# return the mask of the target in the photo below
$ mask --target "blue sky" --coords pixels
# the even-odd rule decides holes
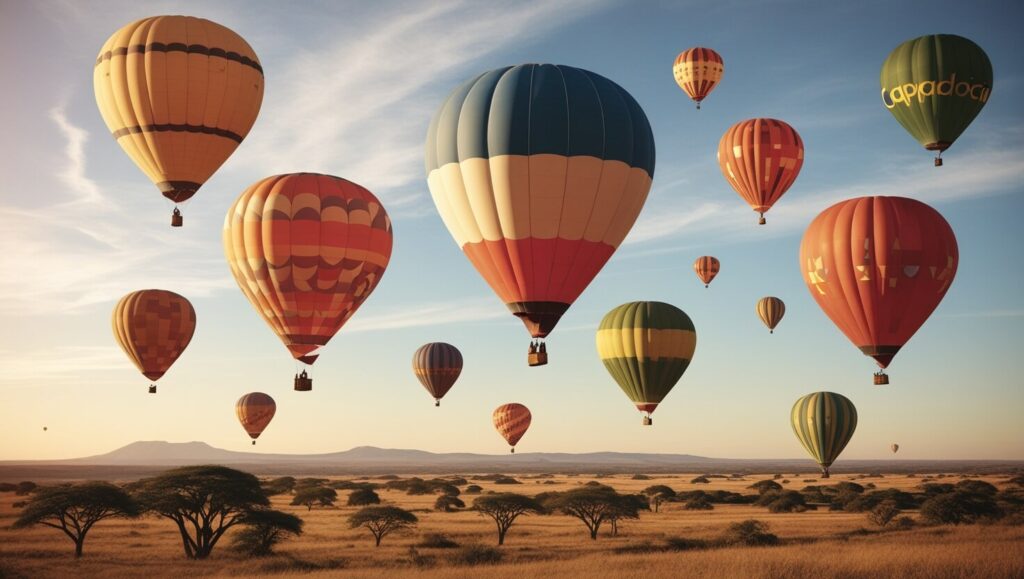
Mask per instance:
[[[324,452],[365,445],[445,451],[505,452],[489,416],[499,403],[521,401],[533,410],[534,424],[519,446],[521,451],[652,451],[727,457],[802,457],[787,412],[798,396],[821,389],[844,393],[858,406],[861,422],[844,458],[884,458],[892,441],[901,443],[900,458],[1024,458],[1022,288],[1024,284],[1024,76],[1021,5],[1008,2],[519,2],[304,2],[1,2],[0,7],[0,122],[5,160],[0,179],[0,460],[93,455],[136,440],[205,441],[224,448],[251,448],[233,413],[234,400],[248,391],[265,391],[278,401],[278,414],[256,447],[267,452]],[[462,256],[433,208],[423,170],[423,140],[431,115],[455,84],[486,69],[525,62],[551,62],[587,68],[619,82],[642,104],[654,127],[658,158],[651,195],[632,233],[549,338],[550,366],[532,369],[524,364],[527,335]],[[186,208],[186,227],[169,229],[165,202],[106,132],[92,96],[92,64],[104,39],[133,19],[169,12],[201,16],[222,23],[249,40],[266,70],[266,94],[260,116],[245,142]],[[313,393],[292,393],[289,382],[296,365],[239,291],[222,256],[220,230],[226,208],[248,184],[271,174],[297,171],[329,172],[362,184],[380,197],[394,220],[395,252],[382,284],[316,362]],[[962,253],[958,276],[942,305],[890,366],[890,387],[870,386],[872,366],[820,312],[802,282],[796,254],[803,229],[818,212],[844,198],[874,194],[911,196],[933,205],[952,223]],[[955,33],[973,39],[988,53],[996,73],[987,107],[946,155],[940,170],[879,102],[878,72],[887,54],[902,41],[928,33]],[[697,326],[698,345],[692,366],[646,427],[596,357],[593,332],[606,310],[636,298],[666,301],[686,310]],[[803,172],[763,226],[722,178],[714,157],[718,141],[727,126],[753,116],[779,117],[798,129],[807,147]],[[120,295],[150,286],[176,291],[191,299],[199,316],[196,337],[154,395],[112,339],[109,314]],[[408,369],[412,351],[427,341],[449,341],[463,350],[467,368],[438,410]],[[696,44],[716,48],[725,60],[725,77],[699,113],[674,83],[670,67],[677,53]],[[763,294],[784,298],[788,313],[772,337],[753,313]],[[724,270],[707,291],[689,267],[703,253],[720,257]]]

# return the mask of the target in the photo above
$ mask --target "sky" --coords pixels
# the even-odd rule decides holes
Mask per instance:
[[[1024,355],[1024,256],[1024,40],[1015,24],[1024,19],[1024,5],[1010,2],[816,2],[812,1],[634,2],[563,0],[548,2],[215,2],[0,0],[0,145],[0,460],[69,458],[103,453],[137,440],[202,441],[235,451],[253,449],[234,415],[234,402],[246,392],[264,391],[276,399],[279,411],[254,448],[262,452],[317,453],[366,445],[434,451],[508,452],[490,423],[493,408],[514,400],[530,407],[534,421],[517,451],[630,451],[740,458],[805,457],[789,425],[789,408],[803,394],[825,389],[847,395],[859,410],[859,426],[843,458],[889,458],[889,443],[900,443],[899,459],[1024,459]],[[484,70],[527,62],[567,64],[600,73],[625,87],[643,107],[656,134],[657,164],[650,196],[632,232],[549,338],[550,365],[529,369],[524,360],[529,337],[463,256],[440,220],[427,188],[423,161],[424,139],[431,116],[454,86]],[[177,13],[205,17],[239,32],[257,52],[267,76],[262,111],[247,139],[187,206],[185,228],[168,227],[169,206],[111,138],[93,101],[92,70],[98,49],[113,31],[140,17]],[[394,221],[394,251],[388,270],[372,296],[325,349],[313,369],[314,391],[293,392],[290,385],[297,365],[240,292],[225,261],[220,239],[225,211],[246,186],[273,173],[326,172],[361,184],[379,196]],[[819,309],[803,283],[797,256],[802,231],[816,214],[842,199],[864,195],[902,195],[930,203],[952,224],[960,248],[959,272],[943,302],[890,366],[891,386],[871,386],[874,363],[859,352]],[[937,167],[880,103],[878,73],[887,54],[904,40],[934,32],[960,34],[980,44],[993,63],[995,82],[988,104]],[[647,426],[597,358],[593,335],[605,311],[632,300],[661,300],[683,308],[696,323],[698,342],[692,365]],[[755,215],[723,179],[715,158],[718,140],[729,125],[750,117],[778,117],[795,127],[805,141],[805,163],[798,180],[758,227]],[[185,295],[197,309],[198,327],[191,345],[161,381],[157,396],[114,342],[109,315],[121,295],[143,288],[162,288]],[[438,409],[409,369],[414,349],[431,340],[451,342],[463,352],[466,369]],[[713,46],[725,60],[724,80],[697,112],[671,76],[675,55],[692,46]],[[781,296],[787,316],[771,336],[753,312],[758,297]],[[690,269],[696,256],[717,255],[723,270],[707,290]]]

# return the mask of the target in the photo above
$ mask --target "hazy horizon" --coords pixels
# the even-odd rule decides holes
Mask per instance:
[[[517,447],[518,452],[651,452],[725,458],[809,459],[790,429],[789,410],[798,397],[819,390],[837,391],[856,403],[858,428],[836,465],[851,459],[1024,460],[1022,288],[1024,284],[1024,98],[1024,37],[1010,24],[1024,18],[1024,4],[940,2],[847,5],[805,2],[647,3],[633,6],[607,1],[525,2],[504,6],[473,1],[287,4],[184,1],[0,1],[0,77],[9,81],[0,103],[6,166],[0,177],[0,359],[0,460],[45,460],[98,455],[139,440],[190,440],[233,451],[314,454],[363,446],[488,454],[508,452],[490,421],[498,404],[520,401],[532,410],[533,425]],[[463,256],[436,213],[424,176],[423,145],[430,117],[454,86],[487,69],[526,62],[550,62],[586,68],[616,81],[636,98],[651,121],[658,150],[651,194],[630,235],[548,338],[549,366],[527,368],[528,335]],[[93,99],[92,74],[97,52],[108,36],[131,20],[166,12],[205,17],[235,30],[253,46],[267,75],[261,114],[244,143],[186,207],[184,228],[168,228],[169,206],[111,138]],[[239,291],[224,259],[220,233],[226,210],[248,185],[273,173],[319,171],[350,179],[377,194],[392,218],[396,245],[381,284],[313,365],[314,391],[292,391],[297,364]],[[905,195],[934,206],[952,226],[960,248],[960,269],[944,301],[889,367],[891,386],[871,386],[874,363],[852,346],[815,304],[801,278],[797,255],[801,234],[814,215],[842,199],[862,195]],[[988,104],[937,167],[880,103],[878,72],[888,52],[908,38],[950,32],[977,41],[993,62],[995,81]],[[596,355],[593,332],[607,310],[632,300],[660,300],[676,305],[692,317],[698,338],[692,365],[646,426]],[[756,116],[783,119],[800,132],[807,150],[803,171],[763,225],[724,180],[714,157],[720,136],[734,122]],[[199,318],[195,338],[153,394],[111,336],[110,311],[122,295],[145,287],[176,291],[191,300]],[[437,409],[409,368],[414,349],[429,341],[447,341],[462,350],[466,369]],[[676,54],[696,45],[715,47],[726,61],[723,81],[698,112],[671,77]],[[277,414],[254,448],[235,418],[234,402],[254,390],[276,399]],[[754,313],[756,299],[769,294],[786,301],[786,317],[771,336]],[[690,267],[704,253],[721,259],[721,273],[706,290]]]

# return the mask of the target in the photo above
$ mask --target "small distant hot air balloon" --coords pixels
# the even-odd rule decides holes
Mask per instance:
[[[769,118],[756,118],[739,122],[726,131],[720,141],[717,156],[723,175],[736,192],[760,215],[759,223],[763,225],[766,221],[764,215],[792,185],[801,170],[804,158],[804,146],[801,138],[794,128],[782,121]]]
[[[991,63],[983,50],[971,40],[955,35],[940,34],[923,36],[904,42],[892,51],[883,64],[880,77],[882,103],[903,127],[927,150],[938,152],[934,162],[935,166],[942,166],[941,155],[970,124],[986,104],[993,86],[993,72]]]
[[[875,384],[889,384],[884,370],[897,353],[923,324],[942,300],[954,278],[958,264],[958,246],[951,227],[935,209],[915,199],[879,196],[850,199],[827,208],[813,220],[804,234],[800,249],[800,264],[810,293],[829,318],[863,353],[875,359],[881,370],[875,374]]]
[[[511,453],[515,453],[515,446],[526,432],[530,425],[532,417],[528,408],[518,403],[507,403],[496,408],[492,415],[493,423],[497,431],[507,442],[511,447]]]
[[[673,66],[673,72],[676,82],[691,99],[696,102],[696,107],[699,111],[702,100],[719,84],[724,72],[724,65],[722,57],[715,51],[709,48],[695,47],[684,51],[678,55]]]
[[[262,102],[264,87],[263,70],[255,53],[245,40],[228,28],[205,19],[185,16],[156,16],[132,22],[114,33],[101,48],[94,67],[94,93],[103,119],[122,149],[151,180],[165,197],[176,204],[187,202],[236,149],[254,124]],[[182,215],[176,206],[172,216],[172,226],[182,226]]]
[[[894,443],[890,445],[890,448],[893,454],[896,454],[899,449],[899,444],[895,443]]]
[[[276,411],[276,403],[269,395],[259,392],[254,392],[242,396],[236,403],[235,408],[238,419],[244,429],[252,439],[252,444],[256,445],[256,440],[272,420]]]
[[[601,321],[596,336],[597,351],[607,370],[640,412],[645,413],[642,424],[652,425],[651,414],[675,385],[689,366],[695,350],[697,336],[691,319],[681,310],[672,305],[660,302],[631,302],[612,309]]]
[[[328,175],[301,173],[272,176],[256,182],[243,192],[227,212],[223,230],[224,251],[234,277],[244,295],[282,341],[294,358],[311,365],[319,355],[317,350],[328,343],[370,295],[379,282],[389,262],[392,249],[392,228],[388,215],[378,199],[368,190],[347,180]],[[295,378],[295,390],[306,391],[312,389],[312,380],[304,369]]]
[[[155,289],[149,289],[132,292],[121,298],[113,310],[112,325],[115,338],[120,346],[143,375],[153,381],[159,380],[179,357],[191,341],[196,325],[195,311],[187,299],[173,292]],[[156,384],[150,386],[150,393],[156,393]]]
[[[851,439],[857,424],[857,412],[851,401],[842,395],[830,392],[816,392],[800,398],[793,407],[791,413],[791,425],[796,436],[807,451],[821,467],[822,478],[830,478],[829,468]]]
[[[770,329],[770,333],[772,333],[783,317],[785,313],[785,305],[783,301],[776,297],[768,296],[762,298],[757,302],[756,311],[758,315],[766,326]]]
[[[694,261],[693,268],[699,279],[704,283],[706,288],[709,287],[710,282],[716,277],[720,270],[720,262],[717,258],[710,256],[701,256]]]
[[[48,427],[44,426],[43,429],[43,430],[45,433],[48,429]]]
[[[435,406],[439,406],[441,400],[454,384],[458,378],[463,368],[463,359],[460,351],[453,345],[441,342],[426,344],[417,349],[413,356],[412,365],[413,371],[421,383],[435,400]]]
[[[601,75],[562,65],[530,64],[496,69],[477,76],[453,90],[430,122],[424,153],[428,185],[442,221],[475,268],[514,315],[521,319],[534,340],[543,340],[607,262],[633,226],[649,192],[655,166],[655,147],[652,129],[641,107],[626,90]],[[527,362],[535,367],[547,363],[546,345],[532,342]]]

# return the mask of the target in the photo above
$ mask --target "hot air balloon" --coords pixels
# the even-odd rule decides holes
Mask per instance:
[[[796,436],[807,451],[821,467],[823,478],[830,478],[829,468],[851,439],[857,424],[857,412],[852,402],[840,394],[829,392],[816,392],[800,398],[795,404],[791,412],[791,425]]]
[[[191,341],[196,325],[195,311],[187,299],[173,292],[155,289],[148,289],[129,293],[120,299],[113,311],[112,326],[115,339],[142,374],[154,382],[161,378],[182,353]],[[156,393],[156,385],[151,384],[150,393]]]
[[[440,406],[440,400],[447,393],[457,380],[463,368],[463,359],[461,353],[455,346],[441,342],[426,344],[417,349],[413,356],[412,365],[413,371],[421,383],[435,400],[435,406]]]
[[[720,141],[717,156],[723,175],[736,192],[760,215],[759,223],[763,225],[766,221],[764,215],[792,185],[801,170],[804,157],[804,147],[799,134],[785,122],[768,118],[756,118],[739,122],[726,131]]]
[[[722,57],[715,51],[709,48],[695,47],[684,51],[678,55],[673,66],[673,72],[676,82],[691,99],[696,102],[696,107],[699,111],[702,100],[719,84],[724,72],[724,65]]]
[[[499,434],[507,441],[511,448],[510,452],[515,453],[515,446],[529,428],[532,418],[529,409],[522,404],[514,403],[507,403],[496,408],[492,415],[494,425]]]
[[[804,234],[800,250],[800,262],[809,291],[825,313],[846,336],[865,354],[874,358],[883,371],[896,354],[921,326],[942,300],[954,278],[958,263],[957,243],[951,227],[938,212],[922,202],[907,197],[858,197],[841,202],[825,210],[814,219]],[[881,370],[875,374],[875,384],[888,384],[888,376]]]
[[[649,191],[655,163],[654,139],[646,115],[630,94],[608,79],[591,72],[567,66],[530,64],[497,69],[480,75],[461,85],[448,97],[431,122],[426,141],[426,169],[430,191],[444,224],[477,270],[514,315],[521,319],[534,340],[545,338],[618,247],[634,223]],[[529,365],[541,365],[547,362],[546,346],[532,342]]]
[[[941,155],[960,135],[980,112],[989,98],[993,84],[992,66],[985,52],[971,40],[955,35],[940,34],[923,36],[904,42],[892,51],[883,64],[880,75],[882,103],[903,127],[927,150],[938,152],[934,162],[935,166],[942,166]]]
[[[660,302],[631,302],[617,307],[606,314],[600,323],[596,336],[598,354],[609,373],[639,410],[645,414],[642,424],[652,425],[651,414],[679,380],[689,365],[696,347],[696,332],[691,319],[681,310],[672,305]]]
[[[252,439],[252,444],[256,445],[256,440],[272,420],[276,412],[276,403],[269,395],[259,392],[253,392],[242,396],[236,403],[235,408],[237,417],[243,428]]]
[[[176,204],[187,201],[227,159],[247,135],[255,121],[261,106],[264,88],[263,70],[255,53],[245,40],[228,28],[205,19],[185,16],[155,16],[130,23],[113,34],[101,48],[94,70],[94,93],[103,119],[122,149],[151,180],[165,197]],[[182,217],[179,208],[174,207],[171,226],[182,226]]]
[[[45,433],[48,429],[48,427],[44,426],[43,429],[43,430]]]
[[[392,248],[391,221],[379,200],[365,188],[338,177],[309,173],[272,176],[256,182],[243,192],[227,212],[223,230],[224,251],[234,276],[243,293],[296,359],[311,365],[319,355],[317,350],[328,342],[370,295],[379,282],[388,264]],[[304,391],[312,388],[312,381],[304,368],[295,378],[295,389]]]
[[[720,263],[717,258],[710,256],[701,256],[694,261],[693,268],[699,279],[705,283],[705,288],[709,287],[710,282],[716,277],[720,270]]]
[[[766,326],[770,329],[770,333],[773,333],[775,328],[782,319],[785,313],[785,305],[783,301],[776,297],[769,296],[761,298],[757,303],[756,312]]]
[[[895,443],[894,443],[890,445],[890,448],[893,454],[896,454],[899,449],[899,444]]]

